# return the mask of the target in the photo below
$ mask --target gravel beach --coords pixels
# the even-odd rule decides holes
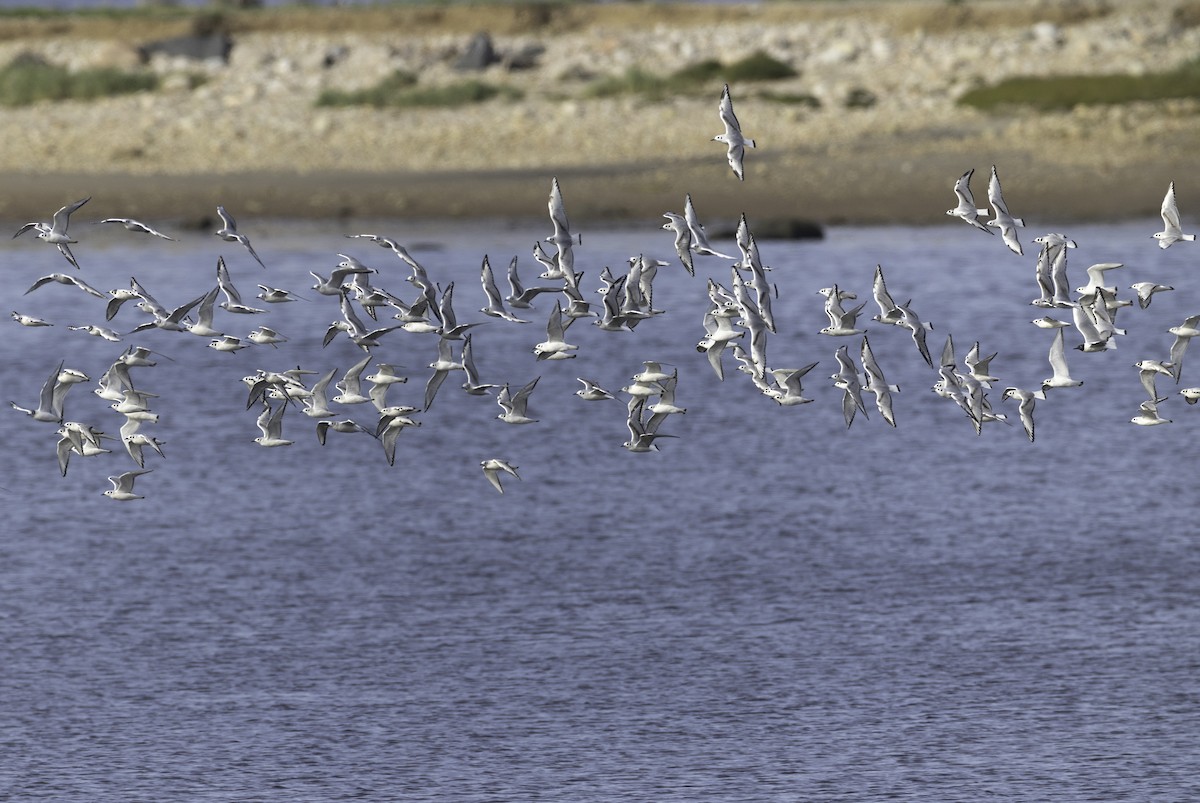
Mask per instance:
[[[615,221],[658,216],[691,192],[707,217],[801,218],[824,223],[938,223],[953,202],[952,183],[964,170],[999,165],[1013,212],[1045,220],[1099,220],[1156,214],[1168,181],[1178,181],[1181,210],[1200,209],[1200,193],[1186,179],[1199,165],[1200,103],[1190,100],[1084,107],[1052,114],[1019,109],[984,113],[954,103],[965,90],[1016,75],[1134,74],[1171,69],[1200,55],[1200,4],[1146,0],[1118,3],[1063,0],[958,4],[891,1],[728,6],[632,5],[442,7],[391,9],[296,9],[230,13],[205,22],[231,42],[228,60],[153,55],[145,66],[162,76],[159,90],[86,102],[45,103],[0,111],[1,217],[29,220],[73,198],[92,194],[95,213],[195,220],[221,202],[247,216],[542,218],[550,175],[559,176],[573,215]],[[149,16],[141,26],[90,16],[0,21],[0,64],[25,53],[74,69],[97,66],[139,68],[138,45],[194,31],[195,19]],[[661,75],[712,57],[727,63],[761,50],[795,68],[795,78],[731,86],[742,129],[760,145],[746,155],[746,182],[738,182],[726,165],[716,110],[721,86],[659,101],[633,94],[592,98],[588,87],[633,68]],[[476,78],[523,93],[458,108],[391,109],[316,106],[320,91],[368,87],[399,69],[431,87]],[[489,33],[496,63],[472,73],[454,67],[477,32]],[[812,98],[808,103],[772,101],[774,96]]]

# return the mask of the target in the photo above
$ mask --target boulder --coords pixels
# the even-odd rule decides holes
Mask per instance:
[[[545,51],[545,46],[538,44],[530,44],[514,52],[505,55],[501,61],[506,70],[513,71],[531,69],[537,66],[540,57]]]
[[[480,32],[473,37],[468,44],[467,48],[455,62],[453,66],[456,70],[465,71],[474,71],[483,70],[498,60],[490,35],[486,32]]]
[[[187,35],[149,42],[138,47],[137,52],[142,63],[147,63],[156,55],[163,55],[169,57],[180,57],[197,61],[218,60],[227,63],[233,44],[232,37],[225,33],[217,32],[204,35]]]

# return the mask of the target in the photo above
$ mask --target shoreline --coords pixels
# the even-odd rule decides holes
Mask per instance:
[[[307,220],[406,219],[432,221],[488,218],[522,223],[544,220],[551,177],[559,178],[572,219],[619,224],[658,223],[663,212],[682,208],[684,192],[690,192],[707,221],[735,221],[743,213],[760,224],[802,220],[820,225],[937,225],[947,222],[944,210],[954,205],[953,183],[966,169],[976,169],[973,187],[977,200],[985,200],[986,176],[992,164],[999,165],[1010,207],[1032,225],[1156,218],[1166,185],[1191,171],[1172,164],[1141,160],[1097,170],[1033,159],[1027,153],[964,150],[938,152],[897,161],[879,153],[864,153],[841,159],[824,156],[798,161],[781,155],[763,161],[779,165],[741,183],[731,176],[720,152],[710,162],[657,165],[503,169],[491,171],[320,171],[306,172],[252,171],[236,174],[0,173],[0,219],[17,222],[36,219],[79,197],[92,196],[91,211],[96,215],[179,221],[182,225],[203,228],[215,218],[215,205],[227,205],[236,215]],[[1185,221],[1196,216],[1195,194],[1183,183],[1180,203]]]
[[[1180,25],[1174,0],[1139,0],[1119,5],[1081,0],[1014,0],[948,7],[943,0],[813,2],[730,7],[700,5],[426,6],[348,12],[300,8],[217,15],[233,45],[227,61],[160,58],[139,66],[133,42],[193,22],[197,15],[87,16],[0,19],[0,63],[25,54],[74,70],[102,66],[153,71],[162,81],[158,91],[4,109],[1,116],[0,219],[39,220],[64,204],[90,194],[98,214],[202,222],[222,203],[237,214],[288,218],[543,219],[551,176],[559,177],[570,214],[581,220],[657,223],[690,192],[706,220],[803,220],[821,224],[939,224],[954,203],[953,181],[973,167],[975,200],[986,201],[986,173],[997,164],[1012,213],[1036,222],[1105,221],[1157,215],[1167,184],[1175,180],[1184,219],[1200,214],[1200,189],[1186,178],[1200,166],[1200,98],[1041,112],[1015,108],[985,114],[954,102],[967,89],[1017,75],[1141,74],[1189,63],[1200,50],[1200,20]],[[591,91],[601,82],[635,69],[661,76],[711,58],[726,64],[761,51],[795,69],[791,79],[734,82],[733,95],[743,128],[760,146],[746,153],[746,182],[734,179],[716,142],[721,79],[662,99],[631,93],[599,97]],[[511,90],[512,95],[461,107],[386,108],[317,106],[322,91],[361,89],[398,71],[417,76],[422,87],[444,87],[472,78]],[[473,31],[490,30],[497,53],[537,52],[534,64],[519,70],[498,62],[472,73],[454,69]]]

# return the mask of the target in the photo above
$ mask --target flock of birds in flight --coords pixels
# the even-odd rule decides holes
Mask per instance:
[[[461,390],[476,397],[496,392],[500,421],[514,426],[535,423],[527,406],[541,376],[517,388],[481,382],[473,358],[471,329],[483,322],[459,323],[454,310],[454,281],[441,287],[400,242],[380,235],[347,235],[389,249],[407,268],[416,297],[410,301],[370,282],[379,271],[346,254],[328,277],[312,272],[315,293],[337,299],[340,312],[323,337],[324,346],[345,335],[366,355],[331,386],[337,369],[320,374],[306,369],[262,370],[246,377],[247,409],[258,408],[256,444],[269,448],[293,445],[282,430],[287,411],[315,420],[317,438],[323,446],[329,433],[366,433],[380,442],[384,459],[394,465],[398,437],[432,407],[443,383],[453,374],[462,378]],[[601,271],[598,303],[587,300],[573,250],[580,238],[571,231],[559,182],[553,178],[548,204],[552,233],[534,245],[533,256],[544,269],[536,286],[524,287],[514,257],[506,270],[510,293],[502,297],[486,255],[480,271],[485,317],[525,325],[538,296],[553,298],[544,340],[532,348],[538,362],[572,359],[578,347],[566,340],[572,324],[584,317],[604,331],[629,331],[663,311],[653,306],[653,282],[657,271],[674,263],[634,255],[626,272]],[[719,379],[726,377],[722,358],[727,350],[759,391],[782,406],[807,404],[801,381],[818,363],[796,368],[770,368],[766,352],[768,336],[776,331],[768,273],[744,214],[735,235],[738,255],[723,254],[711,246],[688,193],[682,214],[665,212],[678,261],[694,277],[697,257],[733,260],[729,287],[709,278],[703,336],[697,344]],[[289,290],[259,284],[261,308],[244,302],[222,257],[218,257],[214,288],[176,307],[164,306],[134,277],[128,287],[101,292],[82,279],[69,230],[70,217],[89,201],[88,197],[58,209],[51,220],[26,223],[13,237],[29,232],[57,248],[76,273],[52,273],[36,280],[26,294],[51,284],[69,285],[106,302],[105,321],[110,324],[129,302],[145,317],[129,334],[155,329],[209,338],[208,347],[227,352],[288,342],[282,334],[263,324],[241,339],[215,320],[218,307],[229,315],[262,315],[269,307],[301,298]],[[60,363],[48,374],[35,407],[11,406],[34,421],[56,425],[58,466],[65,477],[72,457],[110,454],[105,441],[116,440],[137,467],[110,477],[109,499],[135,500],[134,481],[146,472],[147,451],[163,457],[163,442],[149,432],[159,417],[149,407],[156,396],[134,384],[134,370],[155,366],[154,350],[130,345],[99,378],[94,392],[124,419],[117,439],[89,424],[65,419],[66,396],[73,385],[92,381],[85,373]],[[1048,314],[1032,323],[1054,332],[1048,357],[1053,373],[1036,388],[1006,387],[1001,399],[1018,401],[1018,416],[1029,441],[1035,440],[1034,405],[1050,391],[1080,386],[1067,365],[1064,330],[1072,326],[1082,335],[1081,352],[1105,351],[1126,331],[1114,325],[1119,308],[1132,304],[1104,281],[1121,263],[1090,265],[1087,284],[1072,291],[1067,276],[1067,253],[1077,245],[1062,233],[1039,235],[1034,307],[1071,313],[1069,322]],[[907,330],[920,356],[938,375],[932,391],[959,406],[979,434],[984,424],[1005,419],[988,401],[990,360],[975,343],[959,366],[950,336],[935,363],[926,340],[931,327],[907,304],[897,304],[887,290],[882,267],[877,265],[871,294],[880,311],[872,320]],[[847,344],[837,348],[833,385],[842,391],[842,411],[847,428],[866,407],[867,393],[885,422],[896,427],[891,396],[900,389],[887,381],[857,320],[866,304],[836,285],[820,289],[829,325],[819,331],[830,337],[860,337],[856,358]],[[657,452],[662,423],[686,410],[675,403],[678,368],[666,372],[663,362],[647,360],[620,393],[626,398],[629,439],[622,444],[629,452]],[[380,362],[364,377],[385,335],[398,330],[438,337],[421,407],[388,402],[389,389],[408,380],[393,364]],[[946,213],[990,235],[998,231],[1009,250],[1024,255],[1018,235],[1025,221],[1008,213],[994,165],[988,185],[988,209],[977,207],[969,186],[973,169],[954,182],[957,205]],[[1159,376],[1178,381],[1189,339],[1200,334],[1200,314],[1169,330],[1175,337],[1167,360],[1145,359],[1135,364],[1148,397],[1131,421],[1146,426],[1171,422],[1160,415]],[[726,84],[718,108],[725,131],[712,139],[726,145],[728,165],[742,181],[744,151],[756,143],[742,134]],[[1161,248],[1197,238],[1181,230],[1173,182],[1160,208],[1164,229],[1154,234]],[[214,235],[242,246],[261,267],[267,267],[224,207],[216,208],[222,224]],[[479,462],[485,478],[503,494],[502,474],[519,478],[515,464],[494,456]],[[616,394],[581,376],[577,397],[590,402],[613,400]],[[1174,288],[1152,282],[1132,284],[1140,308],[1148,307],[1154,295]],[[104,218],[134,232],[171,241],[168,235],[130,218]],[[103,324],[68,327],[115,343],[126,335]],[[341,416],[331,406],[373,408],[371,427]],[[14,311],[13,320],[26,327],[48,327],[54,323]],[[1190,405],[1200,400],[1200,386],[1179,391]],[[379,324],[381,312],[395,321]]]

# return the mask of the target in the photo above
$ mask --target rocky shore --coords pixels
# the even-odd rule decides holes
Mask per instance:
[[[222,202],[248,215],[371,217],[542,217],[549,175],[559,175],[574,215],[614,220],[656,216],[692,193],[710,216],[802,217],[822,222],[935,223],[952,202],[952,180],[967,169],[1000,165],[1010,206],[1029,217],[1059,220],[1102,219],[1155,214],[1168,181],[1178,181],[1181,209],[1200,209],[1200,184],[1188,185],[1199,161],[1200,102],[1177,100],[1046,113],[1018,110],[986,114],[954,103],[965,90],[1016,75],[1134,74],[1171,69],[1200,55],[1200,3],[1162,1],[1011,0],[964,3],[891,1],[722,6],[624,5],[310,9],[232,14],[204,23],[229,39],[228,58],[195,59],[155,52],[142,66],[138,46],[189,32],[196,22],[148,19],[142,28],[83,17],[56,24],[0,22],[0,64],[26,53],[74,69],[99,66],[154,70],[162,79],[159,90],[89,102],[46,103],[0,111],[1,217],[16,219],[46,212],[72,197],[91,194],[98,212],[186,219]],[[660,76],[709,58],[728,63],[758,50],[792,66],[795,78],[731,87],[743,128],[760,146],[747,154],[745,183],[732,177],[717,142],[719,81],[710,92],[653,101],[634,94],[593,98],[588,87],[632,68]],[[522,93],[464,107],[396,110],[315,105],[322,90],[368,87],[398,69],[417,75],[421,86],[438,86],[473,77]],[[496,61],[469,74],[455,66],[478,31],[488,32]],[[780,102],[762,96],[768,91],[807,102]]]

